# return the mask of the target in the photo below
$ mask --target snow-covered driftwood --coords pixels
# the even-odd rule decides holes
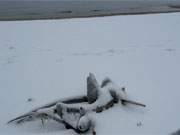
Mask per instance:
[[[91,72],[87,78],[87,95],[71,97],[72,98],[67,98],[59,100],[53,102],[40,107],[36,108],[29,112],[23,115],[9,121],[8,123],[21,123],[29,121],[33,121],[39,119],[43,120],[44,119],[51,119],[59,123],[60,123],[64,124],[66,128],[70,128],[77,132],[77,133],[81,133],[86,132],[92,129],[93,125],[92,121],[88,116],[91,112],[95,112],[99,113],[110,108],[115,104],[119,102],[120,102],[124,105],[128,104],[127,103],[145,107],[145,105],[134,101],[129,100],[124,87],[121,88],[108,78],[106,78],[102,81],[101,85],[99,85],[94,75]]]

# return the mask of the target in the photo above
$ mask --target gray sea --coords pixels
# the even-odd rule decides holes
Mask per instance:
[[[64,18],[85,17],[101,16],[112,15],[116,15],[137,14],[153,13],[166,12],[175,12],[180,11],[180,0],[132,0],[102,1],[91,1],[86,0],[84,1],[0,1],[0,21],[11,20],[23,20],[44,19],[60,19]]]

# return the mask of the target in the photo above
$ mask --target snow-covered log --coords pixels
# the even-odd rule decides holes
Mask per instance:
[[[94,75],[91,72],[87,78],[87,95],[81,96],[77,96],[63,99],[55,101],[40,107],[36,108],[29,112],[21,116],[9,121],[8,123],[15,122],[15,123],[19,123],[36,120],[39,119],[51,119],[56,121],[56,122],[64,124],[66,128],[70,128],[74,130],[78,133],[82,133],[87,131],[92,128],[93,123],[92,125],[91,119],[88,118],[88,114],[94,111],[98,113],[108,109],[112,107],[114,104],[119,102],[119,101],[124,105],[128,103],[140,106],[145,107],[145,105],[131,100],[129,100],[124,87],[121,88],[108,78],[106,78],[102,81],[101,85],[99,85]],[[86,104],[83,103],[86,102]]]

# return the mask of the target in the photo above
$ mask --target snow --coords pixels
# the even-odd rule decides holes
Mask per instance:
[[[125,87],[122,87],[122,88],[113,82],[109,79],[108,78],[109,82],[104,86],[106,87],[102,87],[105,89],[109,91],[113,91],[112,90],[115,92],[115,96],[116,95],[121,99],[128,99],[127,92],[126,94]],[[124,88],[124,92],[123,90]]]
[[[0,101],[1,105],[0,120],[0,134],[76,134],[71,130],[66,130],[63,126],[52,121],[47,122],[43,128],[41,121],[27,123],[20,126],[7,125],[6,122],[15,117],[25,113],[36,107],[55,100],[76,95],[82,95],[86,94],[86,78],[90,72],[94,73],[99,83],[107,76],[120,87],[126,87],[126,92],[132,100],[139,101],[147,105],[146,108],[131,106],[124,107],[119,104],[108,110],[98,114],[93,114],[96,124],[96,130],[97,134],[168,134],[179,129],[180,122],[178,118],[180,113],[180,91],[179,93],[180,67],[180,45],[180,13],[124,16],[119,16],[99,18],[56,20],[26,21],[0,22]],[[30,98],[34,99],[30,102],[26,102]]]
[[[85,131],[89,128],[87,127],[90,127],[91,123],[90,125],[91,121],[87,116],[82,116],[81,120],[80,118],[79,121],[78,127],[79,126],[78,128],[84,131]]]

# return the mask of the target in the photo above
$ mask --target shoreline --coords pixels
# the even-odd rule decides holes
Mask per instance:
[[[74,16],[68,17],[50,17],[52,16],[46,17],[24,17],[24,18],[22,17],[14,19],[15,18],[1,19],[0,17],[0,22],[11,21],[25,21],[40,20],[58,20],[67,19],[71,19],[86,18],[91,18],[98,17],[102,18],[103,17],[118,16],[122,16],[137,15],[144,15],[153,14],[157,14],[176,13],[180,12],[180,11],[166,11],[162,12],[145,12],[129,13],[115,13],[107,14],[97,15],[81,16],[76,16],[72,17]]]
[[[146,2],[138,0],[136,1],[130,1],[126,0],[128,1],[110,2],[87,2],[89,1],[81,2],[55,2],[57,1],[51,2],[0,2],[0,21],[7,21],[28,20],[59,19],[81,18],[100,17],[110,16],[123,15],[131,15],[150,14],[165,13],[180,12],[180,1],[175,3],[165,3],[161,1],[154,2],[150,1],[146,1]]]

